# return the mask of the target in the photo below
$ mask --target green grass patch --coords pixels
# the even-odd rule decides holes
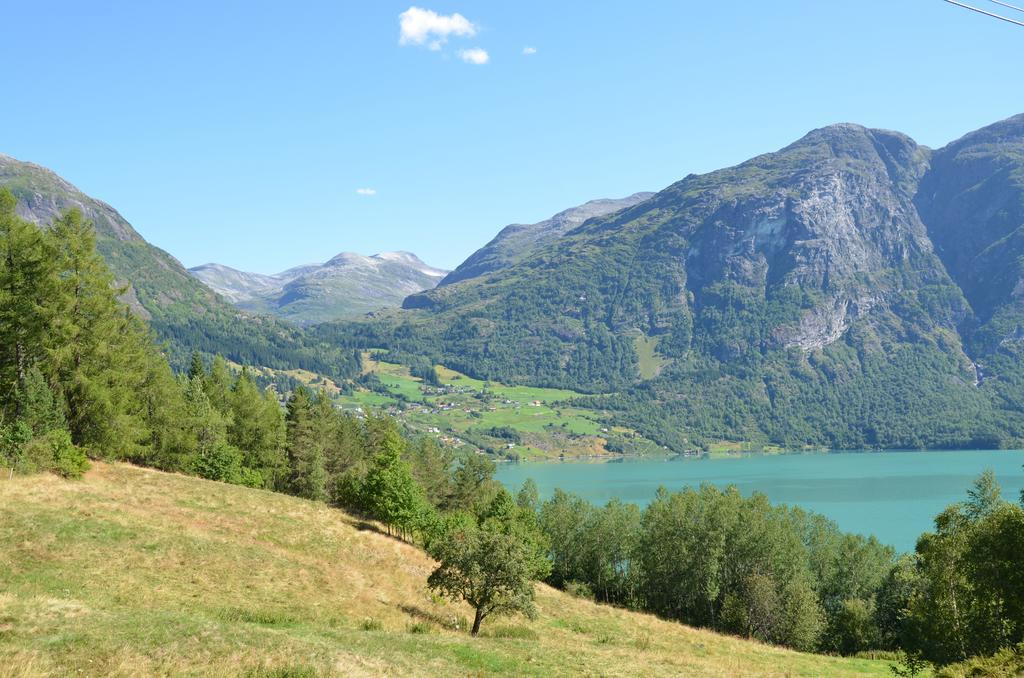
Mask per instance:
[[[634,338],[634,348],[637,354],[639,371],[641,378],[645,380],[655,378],[669,361],[663,357],[657,354],[658,337],[651,337],[641,334]]]

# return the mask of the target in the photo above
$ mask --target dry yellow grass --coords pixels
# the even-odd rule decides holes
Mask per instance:
[[[489,619],[479,639],[465,634],[466,607],[437,600],[424,586],[433,562],[417,548],[384,536],[342,512],[300,499],[122,465],[96,464],[82,481],[65,481],[48,475],[0,480],[0,676],[109,675],[477,675],[499,673],[522,675],[767,676],[888,675],[886,663],[799,654],[577,599],[545,586],[538,586],[539,619]]]

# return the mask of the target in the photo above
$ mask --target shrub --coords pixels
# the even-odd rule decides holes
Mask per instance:
[[[65,429],[48,432],[44,437],[49,443],[52,453],[52,470],[59,475],[66,478],[80,478],[89,468],[89,462],[85,453],[82,449],[74,445],[69,434]]]
[[[994,678],[1013,678],[1024,675],[1024,642],[1013,648],[1005,648],[993,656],[985,657],[974,657],[965,661],[941,668],[935,674],[941,678],[958,678],[970,676],[984,676]]]
[[[89,463],[84,451],[73,444],[69,433],[64,430],[56,430],[31,439],[19,445],[15,442],[11,445],[13,466],[19,473],[33,473],[43,471],[51,471],[65,478],[80,478],[89,467]],[[15,425],[13,435],[9,435],[9,440],[24,439],[24,432]]]
[[[589,586],[585,583],[577,581],[570,581],[565,584],[565,592],[575,597],[593,601],[595,597],[593,592]]]
[[[32,471],[24,468],[23,453],[23,448],[33,437],[31,429],[24,421],[19,420],[10,425],[0,426],[0,463],[23,473]]]
[[[223,442],[220,442],[201,451],[195,460],[193,469],[196,475],[206,479],[238,484],[241,479],[242,452],[235,447]]]

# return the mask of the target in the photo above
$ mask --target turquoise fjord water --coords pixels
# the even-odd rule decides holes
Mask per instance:
[[[496,478],[514,491],[528,478],[534,478],[543,498],[550,497],[556,487],[577,494],[598,505],[614,498],[646,506],[660,485],[672,490],[708,483],[721,487],[736,485],[745,496],[760,491],[774,503],[784,503],[820,513],[834,520],[845,531],[874,536],[901,551],[912,551],[918,535],[933,528],[933,517],[950,503],[964,500],[970,483],[985,469],[994,470],[1006,500],[1017,501],[1024,482],[1024,451],[961,451],[856,452],[762,456],[757,455],[712,459],[619,459],[605,463],[565,462],[512,463],[499,465]]]

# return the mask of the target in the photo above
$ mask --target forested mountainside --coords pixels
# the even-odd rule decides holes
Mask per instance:
[[[284,369],[302,368],[336,376],[352,374],[356,367],[351,352],[314,343],[300,330],[271,317],[243,314],[217,296],[196,279],[172,256],[146,242],[114,208],[85,194],[50,170],[0,154],[0,186],[10,189],[18,201],[17,214],[45,227],[68,208],[78,208],[96,229],[98,249],[120,283],[127,286],[124,298],[136,313],[146,319],[160,338],[168,342],[172,363],[181,368],[192,350],[224,355],[241,363]]]
[[[345,251],[324,263],[298,266],[274,275],[243,272],[218,264],[206,264],[188,270],[191,274],[240,308],[256,312],[272,314],[301,325],[355,317],[381,309],[398,307],[408,295],[435,287],[448,272],[429,266],[410,252],[383,252],[368,257]]]
[[[1018,255],[1024,223],[1024,115],[973,133],[937,152],[921,146],[903,134],[844,124],[816,130],[790,146],[721,171],[687,177],[632,207],[584,222],[510,266],[410,297],[405,312],[358,325],[321,327],[322,338],[355,340],[407,353],[420,352],[476,377],[613,394],[596,400],[622,421],[678,450],[721,439],[836,448],[1008,446],[1024,440],[1024,372],[1021,367],[1020,296],[1024,291]]]
[[[440,285],[448,285],[509,267],[592,218],[605,215],[630,207],[651,197],[655,193],[639,192],[622,199],[597,199],[563,211],[546,220],[533,224],[512,224],[505,227],[487,244],[475,252],[441,281]]]

